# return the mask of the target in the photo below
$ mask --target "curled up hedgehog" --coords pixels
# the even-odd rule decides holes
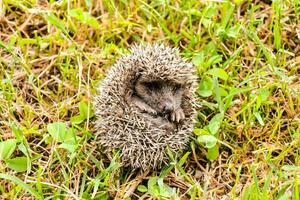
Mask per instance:
[[[98,94],[94,99],[94,107],[96,118],[96,129],[97,141],[101,149],[111,157],[113,153],[120,150],[120,157],[123,166],[130,167],[134,169],[157,169],[168,162],[167,147],[176,155],[187,147],[191,139],[194,120],[196,112],[194,105],[194,95],[197,83],[193,65],[179,56],[178,49],[156,44],[148,44],[146,45],[135,45],[130,50],[130,54],[122,56],[110,69],[98,89]]]

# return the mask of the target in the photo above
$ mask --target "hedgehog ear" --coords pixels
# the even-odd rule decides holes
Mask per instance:
[[[135,78],[134,78],[132,83],[135,84],[139,81],[140,81],[142,75],[139,73],[137,73]]]
[[[129,103],[132,102],[133,91],[132,90],[128,90],[125,94],[124,99],[127,104],[131,104]]]

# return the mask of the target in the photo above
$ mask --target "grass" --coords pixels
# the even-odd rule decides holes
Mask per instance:
[[[280,199],[300,199],[300,51],[300,0],[249,1],[201,1],[193,0],[145,1],[141,0],[127,1],[104,0],[100,1],[81,0],[73,1],[1,0],[0,5],[0,175],[0,194],[3,199],[205,199],[247,199],[251,200]],[[141,42],[158,42],[181,48],[182,55],[193,62],[199,75],[198,103],[199,108],[194,138],[187,153],[179,158],[172,158],[169,165],[160,170],[141,173],[120,167],[117,155],[111,162],[98,151],[94,139],[92,100],[97,85],[105,75],[106,71],[122,53],[126,53],[131,44]]]

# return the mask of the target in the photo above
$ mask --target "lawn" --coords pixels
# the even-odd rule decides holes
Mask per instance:
[[[300,200],[300,0],[236,0],[232,1],[218,0],[156,0],[152,1],[136,0],[73,0],[1,0],[0,6],[0,199],[184,199],[249,199],[258,200],[281,199]],[[107,70],[122,54],[127,53],[133,43],[160,43],[179,48],[182,56],[194,64],[199,80],[197,99],[198,114],[193,138],[188,149],[179,157],[174,157],[169,151],[170,163],[161,169],[143,172],[121,167],[117,155],[111,161],[98,149],[94,129],[93,100],[97,86],[105,76]]]

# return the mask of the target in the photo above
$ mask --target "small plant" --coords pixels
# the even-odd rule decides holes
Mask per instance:
[[[59,122],[56,122],[48,124],[47,129],[49,134],[52,136],[53,140],[59,143],[59,148],[63,148],[68,150],[71,153],[75,152],[79,145],[78,140],[81,138],[76,135],[76,129],[67,127],[65,123]]]
[[[26,157],[19,157],[11,158],[11,157],[13,153],[16,149],[17,145],[17,140],[15,139],[8,139],[8,140],[1,142],[0,143],[0,162],[3,161],[7,167],[12,169],[17,172],[23,172],[27,170],[29,165],[27,163],[31,161]]]
[[[218,78],[226,82],[228,80],[229,76],[223,68],[214,67],[209,70],[202,75],[202,79],[199,84],[198,90],[198,94],[202,97],[208,97],[213,96],[217,104],[216,106],[220,112],[213,117],[212,117],[208,125],[207,125],[202,128],[195,128],[194,132],[197,136],[197,141],[205,146],[208,150],[207,154],[207,158],[212,161],[218,157],[219,153],[218,140],[219,136],[218,132],[221,126],[224,116],[225,111],[222,96],[229,95],[224,89],[219,86]],[[211,58],[206,63],[202,57],[203,53],[194,57],[194,64],[198,67],[198,71],[202,71],[203,69],[208,67],[217,65],[222,59],[216,52],[214,44],[210,43],[204,50],[207,54],[209,52],[213,54]]]
[[[79,106],[79,115],[74,116],[70,118],[71,123],[75,125],[75,124],[79,124],[83,122],[83,121],[88,119],[94,116],[93,112],[91,108],[91,105],[89,105],[86,103],[82,101],[81,103],[80,101],[78,108]]]
[[[48,133],[52,136],[53,140],[59,143],[59,148],[63,148],[68,150],[70,153],[74,153],[77,148],[78,148],[79,144],[79,140],[81,139],[77,134],[77,129],[73,127],[68,127],[65,123],[61,122],[55,122],[47,125],[47,129]],[[80,102],[78,108],[79,106],[79,115],[73,116],[70,120],[73,125],[77,125],[88,119],[92,117],[93,115],[92,109],[84,102]]]
[[[23,172],[30,169],[31,165],[31,162],[29,153],[28,148],[29,148],[24,136],[22,130],[13,123],[10,126],[16,138],[17,139],[8,139],[4,141],[0,142],[0,163],[2,160],[5,164],[5,166],[17,172]],[[25,156],[19,156],[12,158],[13,154],[17,149],[22,152]]]
[[[146,192],[153,196],[154,197],[164,199],[176,199],[176,191],[169,186],[163,182],[163,178],[157,177],[151,177],[148,181],[147,186],[141,185],[138,186],[137,190],[144,193]],[[178,197],[177,198],[178,200]]]
[[[194,129],[194,133],[198,136],[197,139],[198,142],[202,144],[208,149],[207,155],[206,155],[208,159],[212,161],[216,159],[217,158],[219,154],[218,139],[218,132],[220,128],[223,118],[223,114],[219,113],[220,114],[216,114],[211,120],[208,125],[200,129],[201,128],[198,128]]]

